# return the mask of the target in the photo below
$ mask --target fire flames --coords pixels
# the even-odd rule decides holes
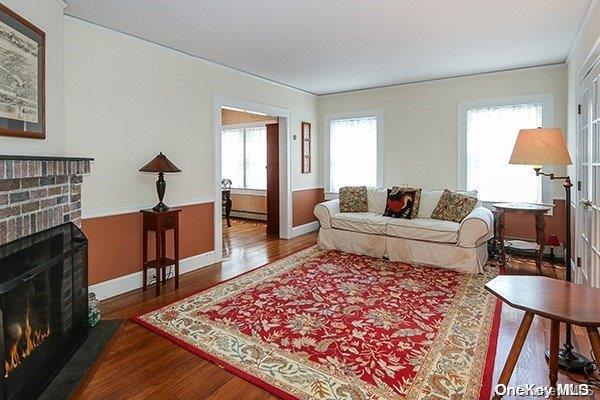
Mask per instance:
[[[18,336],[10,346],[7,352],[5,363],[5,377],[8,377],[9,373],[13,370],[39,346],[50,334],[50,327],[48,324],[45,331],[33,331],[29,321],[28,315],[25,322],[24,342],[25,346],[20,346],[22,334]]]

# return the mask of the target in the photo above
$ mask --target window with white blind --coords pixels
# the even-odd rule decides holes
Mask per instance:
[[[326,132],[325,175],[327,190],[334,193],[344,186],[353,186],[362,185],[375,187],[381,185],[382,175],[382,112],[364,112],[360,113],[330,115],[326,116]]]
[[[266,166],[267,162],[266,155],[266,127],[257,127],[226,129],[222,131],[222,155],[221,159],[222,167],[222,179],[231,179],[233,188],[262,190],[266,190],[267,183]]]
[[[509,161],[519,130],[553,125],[553,99],[551,95],[541,95],[507,99],[490,100],[478,102],[461,103],[461,149],[459,171],[461,189],[477,190],[479,198],[485,202],[508,202],[547,203],[552,201],[551,188],[549,181],[536,176],[531,166],[523,165],[510,165]]]

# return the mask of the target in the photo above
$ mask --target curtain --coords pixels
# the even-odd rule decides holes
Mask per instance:
[[[542,104],[523,104],[517,105],[468,109],[466,114],[467,156],[467,190],[477,190],[481,201],[500,202],[517,202],[540,203],[542,199],[542,184],[541,177],[536,177],[531,166],[523,165],[512,165],[508,164],[519,130],[542,126]]]
[[[266,127],[259,127],[257,128],[250,128],[246,129],[245,139],[246,141],[246,157],[245,166],[246,188],[251,189],[261,189],[265,190],[267,186],[267,177],[266,168],[267,164],[266,149]]]
[[[377,186],[377,117],[368,117],[366,118],[338,119],[330,121],[330,191],[337,192],[342,186],[354,186],[358,185]]]
[[[244,129],[231,129],[222,131],[222,151],[221,164],[222,178],[225,179],[230,179],[232,182],[232,187],[239,188],[244,188]]]

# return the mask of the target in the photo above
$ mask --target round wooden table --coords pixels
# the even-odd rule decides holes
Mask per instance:
[[[506,226],[505,223],[505,214],[508,213],[527,214],[535,216],[536,240],[538,247],[535,258],[537,270],[539,274],[542,274],[542,261],[543,253],[546,241],[545,224],[544,214],[551,210],[553,206],[548,206],[540,204],[518,203],[496,203],[492,206],[497,209],[499,213],[498,235],[499,235],[501,255],[501,262],[504,267],[506,260],[505,239],[504,234]]]
[[[515,308],[523,310],[525,314],[516,334],[516,336],[500,376],[498,384],[507,386],[523,346],[534,316],[536,315],[550,319],[551,323],[550,335],[549,378],[551,386],[555,388],[558,377],[559,339],[560,323],[574,324],[586,328],[595,359],[600,361],[600,335],[597,329],[600,325],[600,289],[590,287],[545,277],[535,276],[512,276],[504,275],[495,278],[485,284],[485,288],[507,304]],[[498,399],[502,396],[495,395],[493,399]]]

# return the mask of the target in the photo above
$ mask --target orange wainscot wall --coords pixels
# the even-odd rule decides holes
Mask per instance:
[[[94,284],[141,271],[142,267],[142,215],[138,212],[96,218],[84,219],[82,223],[82,227],[89,240],[89,284]],[[180,215],[180,255],[182,259],[214,250],[214,203],[205,203],[181,207],[182,211]],[[172,252],[172,231],[167,235],[167,252]],[[153,234],[150,234],[149,249],[152,258],[154,253],[154,243]]]
[[[532,240],[535,240],[536,235],[535,230],[534,215],[524,215],[512,213],[506,213],[506,224],[507,228],[506,235],[509,237]],[[554,200],[554,205],[555,205],[552,216],[545,216],[546,226],[546,235],[557,235],[561,243],[564,243],[565,237],[565,200]],[[573,213],[572,218],[572,222],[575,217]]]
[[[306,224],[317,220],[313,213],[314,207],[317,204],[324,201],[324,188],[315,188],[311,189],[293,191],[292,195],[293,207],[293,213],[292,224],[294,227]]]

